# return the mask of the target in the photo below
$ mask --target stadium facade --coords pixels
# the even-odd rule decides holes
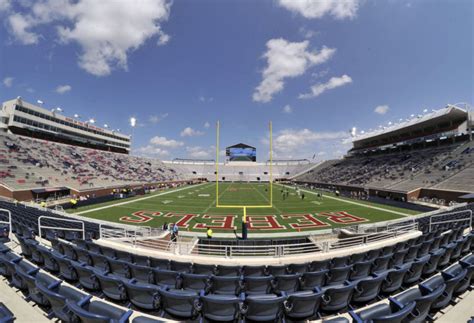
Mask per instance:
[[[20,96],[16,99],[10,100],[3,103],[0,118],[0,127],[3,131],[25,136],[85,147],[121,153],[130,153],[131,136],[127,135],[111,130],[98,127],[91,123],[82,121],[62,115],[55,108],[51,111],[25,101]]]

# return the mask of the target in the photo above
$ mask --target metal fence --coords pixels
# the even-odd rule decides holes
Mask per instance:
[[[435,225],[451,223],[466,222],[472,230],[473,214],[472,210],[460,210],[462,211],[451,212],[438,215],[434,215],[429,218],[430,219],[429,226],[430,233]],[[437,220],[440,218],[444,218],[444,220]]]
[[[38,232],[40,239],[42,236],[42,230],[45,229],[59,230],[68,231],[77,231],[82,233],[82,238],[84,241],[85,237],[85,225],[83,221],[74,220],[68,219],[64,219],[56,217],[46,216],[41,216],[39,217],[38,218]],[[63,226],[58,222],[75,223],[80,224],[81,228],[73,228],[69,226]],[[46,225],[41,223],[43,219],[47,220],[47,219],[55,221],[50,225]]]

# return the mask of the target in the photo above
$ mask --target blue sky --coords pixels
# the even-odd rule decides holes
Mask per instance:
[[[0,0],[0,81],[0,101],[19,96],[32,103],[41,98],[47,108],[61,106],[67,115],[79,114],[85,118],[95,118],[98,125],[106,124],[131,134],[128,121],[131,116],[138,118],[133,144],[134,153],[166,159],[178,157],[213,158],[214,124],[219,119],[222,125],[222,147],[240,142],[256,146],[259,159],[264,160],[268,151],[266,126],[269,120],[273,120],[276,157],[281,158],[331,158],[342,155],[351,146],[342,143],[352,126],[366,131],[421,111],[443,107],[448,103],[473,102],[473,2],[468,0],[391,0],[249,1],[189,1],[144,0],[140,2],[127,1],[61,0]]]

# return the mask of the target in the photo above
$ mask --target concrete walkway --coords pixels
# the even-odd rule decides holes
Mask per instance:
[[[441,311],[445,314],[436,317],[435,322],[438,323],[464,323],[469,322],[474,319],[474,290],[466,293],[461,296],[462,300],[453,306],[449,306]]]
[[[8,281],[2,276],[0,279],[0,302],[4,303],[14,315],[16,318],[16,322],[32,322],[36,323],[51,322],[46,316],[44,312],[33,302],[27,302],[23,294],[14,287],[8,285]]]

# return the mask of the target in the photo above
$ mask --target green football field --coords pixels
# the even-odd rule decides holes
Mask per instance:
[[[215,183],[205,183],[166,191],[156,192],[146,195],[89,206],[68,211],[87,217],[121,223],[161,227],[164,222],[178,224],[182,230],[204,232],[207,226],[212,227],[215,232],[230,232],[240,228],[243,211],[242,207],[216,208],[216,188]],[[337,197],[324,191],[322,198],[316,195],[317,191],[297,190],[293,187],[273,184],[273,207],[257,208],[247,208],[247,218],[249,225],[249,232],[260,233],[310,231],[380,221],[391,220],[416,214],[415,211],[388,206],[359,200]],[[270,205],[270,187],[268,183],[219,183],[219,205]]]

